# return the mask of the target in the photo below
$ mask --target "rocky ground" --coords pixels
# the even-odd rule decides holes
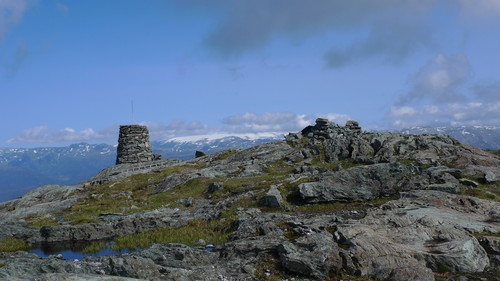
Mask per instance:
[[[477,148],[461,144],[449,137],[441,135],[414,135],[363,132],[354,121],[341,126],[319,118],[315,124],[298,133],[288,135],[285,141],[266,144],[244,150],[223,151],[188,161],[165,160],[142,164],[125,164],[109,168],[84,183],[74,186],[46,186],[33,191],[18,199],[0,204],[0,246],[14,237],[21,245],[86,241],[96,241],[95,245],[106,245],[102,241],[113,241],[112,245],[136,250],[126,254],[86,258],[82,260],[66,260],[60,257],[42,258],[24,251],[0,252],[0,278],[6,280],[500,280],[500,157]]]

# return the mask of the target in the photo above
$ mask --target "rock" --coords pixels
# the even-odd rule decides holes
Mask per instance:
[[[302,237],[297,240],[293,243],[287,241],[282,243],[278,247],[278,252],[280,256],[282,266],[289,271],[316,278],[325,279],[331,272],[339,272],[343,264],[343,260],[342,256],[346,254],[342,249],[340,249],[334,241],[332,235],[326,232],[321,232]]]
[[[269,190],[263,198],[261,198],[260,203],[261,206],[274,207],[281,207],[283,204],[283,199],[280,192],[278,188],[278,186],[274,185],[272,186],[271,186]]]
[[[186,207],[188,207],[192,206],[194,199],[191,197],[187,198],[184,198],[177,200],[177,202],[182,204]]]
[[[208,187],[206,192],[209,193],[213,193],[215,192],[223,189],[223,183],[219,182],[213,182],[215,183],[211,183]]]
[[[479,186],[480,185],[476,182],[472,180],[466,178],[462,178],[458,181],[460,181],[460,183],[468,187],[475,188]]]
[[[358,122],[353,120],[348,120],[346,123],[345,127],[352,131],[359,132],[357,133],[361,132],[361,127],[360,127]]]
[[[487,183],[494,183],[497,179],[496,174],[490,171],[486,171],[484,175],[484,178]]]
[[[201,157],[206,156],[206,153],[205,153],[201,151],[196,151],[195,154],[195,158],[197,158]]]
[[[445,192],[456,194],[460,193],[460,186],[457,185],[452,183],[445,183],[441,184],[432,184],[428,185],[427,189],[431,190],[435,190]]]
[[[491,254],[496,255],[500,255],[500,237],[488,236],[484,236],[480,238],[479,241],[486,251]]]
[[[303,183],[299,185],[299,194],[304,201],[310,203],[339,201],[343,202],[350,201],[365,201],[385,196],[389,196],[397,193],[400,187],[405,184],[405,179],[414,175],[419,172],[414,166],[395,163],[381,163],[372,165],[353,167],[349,169],[325,173],[320,176],[319,181],[315,182]]]
[[[123,255],[118,257],[116,256],[109,256],[109,274],[114,275],[126,277],[139,278],[146,278],[150,279],[160,276],[160,268],[150,259],[134,255]]]

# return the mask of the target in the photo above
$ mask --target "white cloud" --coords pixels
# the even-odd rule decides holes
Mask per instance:
[[[391,110],[391,115],[396,117],[407,116],[413,116],[417,114],[418,112],[417,110],[409,106],[402,106],[400,107],[392,107]]]
[[[101,140],[108,140],[115,138],[110,129],[99,132],[97,132],[90,128],[88,128],[78,131],[72,128],[65,128],[61,130],[53,130],[46,126],[40,126],[33,128],[27,129],[23,131],[18,135],[8,140],[7,143],[50,143],[73,142],[77,142]]]
[[[351,119],[350,116],[343,114],[331,113],[311,115],[290,113],[291,112],[269,112],[261,114],[249,113],[248,112],[243,114],[230,116],[224,119],[223,122],[229,126],[226,130],[239,133],[246,132],[250,132],[254,133],[261,132],[294,132],[302,130],[305,127],[309,125],[314,125],[317,117],[326,118],[333,122],[340,123],[342,124]]]
[[[500,101],[491,103],[473,102],[452,103],[445,105],[427,105],[420,108],[413,108],[408,112],[412,114],[404,114],[409,109],[393,108],[389,116],[392,120],[392,125],[396,127],[426,126],[443,125],[451,125],[455,126],[466,125],[496,125],[500,124]]]
[[[175,120],[167,124],[156,122],[142,122],[139,124],[147,126],[150,134],[151,139],[158,140],[163,140],[168,139],[179,136],[207,134],[210,130],[208,126],[199,122],[186,122],[182,120]]]
[[[410,80],[410,90],[401,96],[398,102],[399,105],[410,104],[426,100],[441,103],[454,102],[464,100],[465,96],[460,92],[466,81],[469,79],[471,70],[467,56],[462,54],[447,56],[439,53],[437,56],[426,63]]]

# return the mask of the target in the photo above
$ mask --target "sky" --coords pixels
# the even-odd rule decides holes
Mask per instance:
[[[174,137],[218,133],[297,132],[321,116],[342,125],[348,120],[357,120],[364,129],[401,129],[414,126],[500,125],[500,0],[156,0],[0,0],[0,147],[54,146],[79,142],[116,143],[119,125],[138,124],[148,125],[152,140],[165,140]]]

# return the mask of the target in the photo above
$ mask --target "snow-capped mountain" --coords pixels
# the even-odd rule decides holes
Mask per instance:
[[[458,127],[414,127],[402,130],[401,132],[409,134],[446,134],[458,140],[459,142],[479,147],[483,149],[500,150],[500,126],[462,126]]]
[[[156,141],[152,142],[153,150],[154,153],[161,154],[163,158],[173,158],[185,160],[194,158],[195,151],[202,151],[208,154],[227,149],[236,148],[247,148],[261,144],[275,141],[284,140],[284,133],[260,133],[258,134],[236,134],[231,135],[227,134],[220,134],[204,135],[180,137],[174,138],[164,141]]]

